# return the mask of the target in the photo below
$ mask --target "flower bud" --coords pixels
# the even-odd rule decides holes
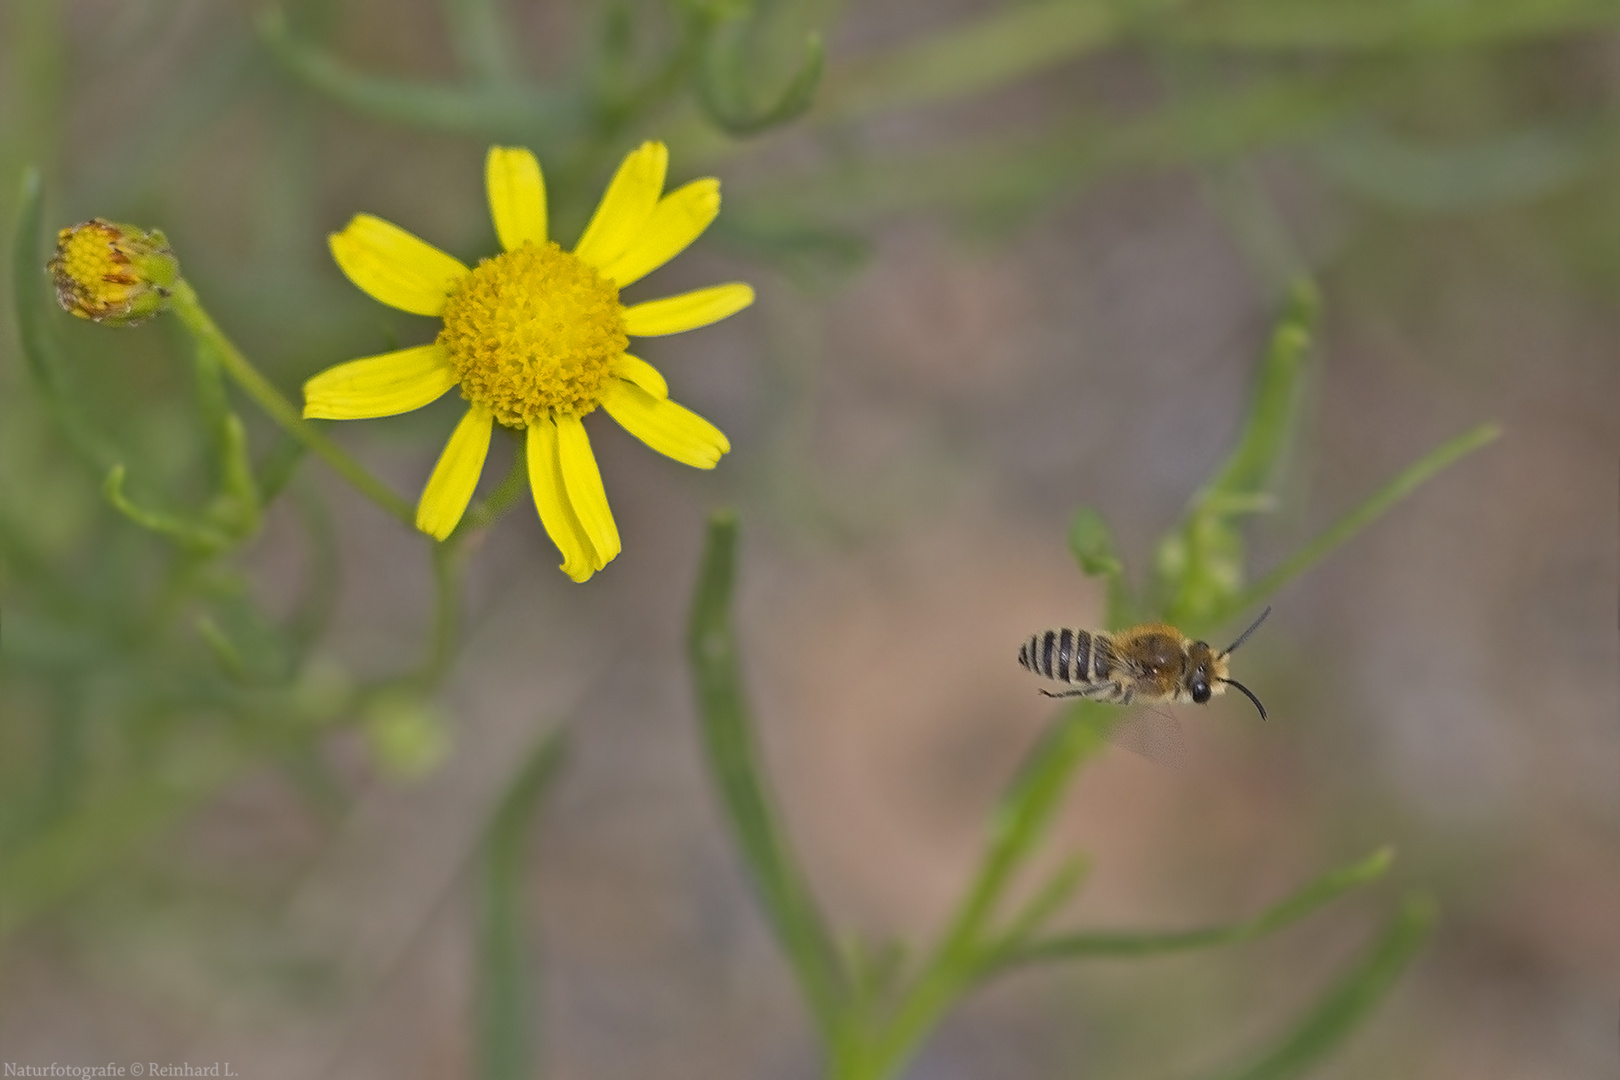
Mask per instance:
[[[161,230],[147,231],[98,218],[60,230],[55,255],[46,266],[54,279],[57,300],[64,309],[81,318],[119,326],[140,324],[167,306],[168,290],[179,277],[178,264]]]

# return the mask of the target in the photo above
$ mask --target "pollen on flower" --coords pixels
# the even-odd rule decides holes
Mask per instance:
[[[543,416],[562,414],[582,416],[596,409],[612,375],[613,362],[629,345],[616,285],[552,241],[540,246],[527,241],[518,248],[483,261],[454,288],[447,300],[438,341],[446,349],[465,398],[490,409],[500,424],[522,429]]]
[[[167,289],[177,278],[177,265],[162,233],[95,219],[59,230],[56,253],[46,268],[53,276],[58,303],[66,310],[82,318],[119,325],[133,325],[159,312],[167,301]]]

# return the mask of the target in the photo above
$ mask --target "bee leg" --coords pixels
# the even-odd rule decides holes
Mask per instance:
[[[1053,692],[1043,689],[1038,690],[1041,694],[1050,698],[1061,698],[1084,697],[1091,696],[1093,691],[1089,689],[1072,690],[1061,692]]]

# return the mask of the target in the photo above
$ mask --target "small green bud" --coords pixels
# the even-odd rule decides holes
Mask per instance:
[[[363,713],[363,728],[378,767],[385,773],[401,780],[416,779],[428,774],[441,763],[449,751],[450,735],[443,714],[430,702],[407,691],[381,693],[368,704]]]
[[[167,307],[169,289],[179,277],[178,263],[161,230],[148,231],[98,218],[59,230],[56,252],[46,268],[53,275],[57,299],[62,308],[79,317],[116,326],[135,325],[148,319]]]

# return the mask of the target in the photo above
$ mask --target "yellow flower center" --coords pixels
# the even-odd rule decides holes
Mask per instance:
[[[139,281],[129,268],[129,259],[114,247],[119,236],[115,228],[100,221],[93,221],[81,226],[61,229],[59,236],[61,247],[61,266],[64,273],[87,290],[116,292],[120,297],[129,290],[121,287],[135,285]],[[115,286],[113,290],[106,290],[107,285]]]
[[[526,241],[520,248],[484,260],[454,287],[446,302],[438,343],[446,347],[465,398],[491,409],[496,420],[509,427],[524,428],[541,417],[558,414],[583,416],[598,407],[616,359],[629,344],[616,286],[552,241],[540,246]]]

